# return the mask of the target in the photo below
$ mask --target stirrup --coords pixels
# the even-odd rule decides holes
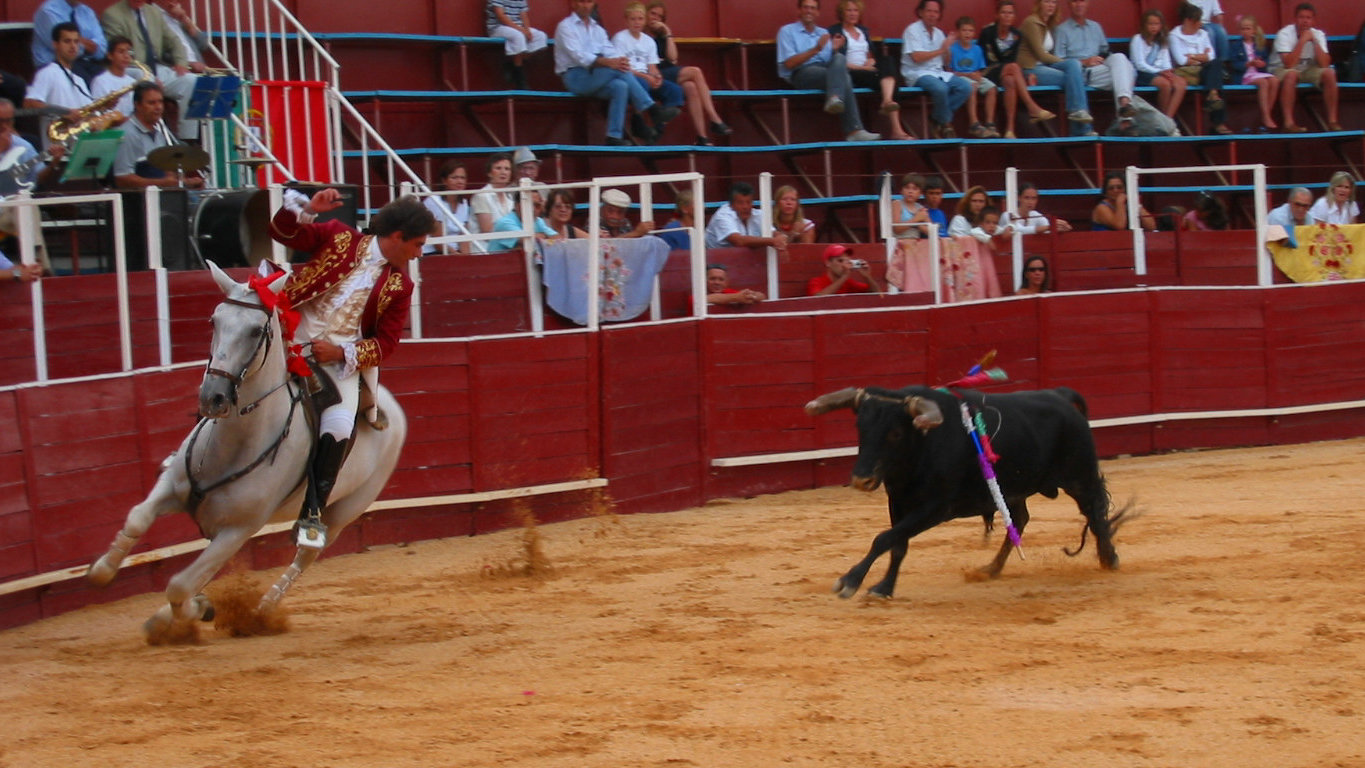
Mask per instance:
[[[299,519],[294,527],[295,540],[298,547],[304,547],[316,549],[324,549],[327,544],[327,527],[318,519]]]

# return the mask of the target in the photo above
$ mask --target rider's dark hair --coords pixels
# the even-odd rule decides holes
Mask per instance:
[[[435,220],[433,215],[416,196],[408,195],[399,198],[384,206],[371,220],[369,230],[381,239],[396,231],[402,232],[402,240],[411,240],[420,236],[432,234],[435,228]]]

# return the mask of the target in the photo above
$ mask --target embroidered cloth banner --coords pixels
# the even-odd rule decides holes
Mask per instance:
[[[972,237],[960,236],[951,238],[943,238],[940,243],[940,272],[943,283],[943,302],[948,303],[1001,296],[1001,291],[991,248]],[[905,293],[932,292],[930,244],[927,239],[900,240],[888,265],[887,280]]]
[[[602,239],[600,259],[599,320],[603,322],[620,322],[634,319],[647,309],[652,298],[654,281],[666,262],[670,249],[666,242],[655,236],[629,239]],[[543,245],[543,282],[546,288],[546,302],[554,311],[578,324],[586,325],[588,317],[588,239],[573,239]]]
[[[1287,243],[1271,242],[1267,245],[1278,268],[1294,282],[1315,282],[1365,278],[1365,225],[1314,224],[1295,227],[1296,247],[1290,247]]]

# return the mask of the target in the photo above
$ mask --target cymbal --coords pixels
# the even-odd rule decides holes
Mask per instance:
[[[192,172],[206,169],[210,160],[208,153],[197,147],[186,145],[176,145],[157,148],[149,153],[146,161],[158,169],[169,172],[181,171]]]

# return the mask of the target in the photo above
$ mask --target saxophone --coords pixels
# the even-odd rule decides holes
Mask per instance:
[[[142,70],[143,75],[138,81],[116,90],[76,110],[78,116],[73,119],[62,117],[50,123],[47,134],[51,144],[59,144],[69,150],[75,139],[85,134],[104,130],[125,120],[126,116],[113,108],[122,97],[133,90],[140,83],[152,78],[150,70],[140,62],[134,60],[132,65]]]

